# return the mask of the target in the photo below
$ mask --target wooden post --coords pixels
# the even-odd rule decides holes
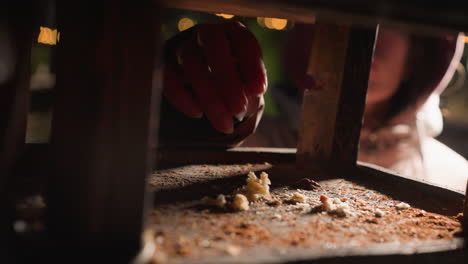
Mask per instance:
[[[363,113],[365,104],[365,99],[374,43],[375,29],[359,29],[344,25],[327,25],[319,22],[314,27],[314,38],[308,72],[316,81],[316,88],[304,92],[302,119],[302,125],[299,137],[297,157],[299,167],[309,167],[313,164],[326,165],[331,159],[336,163],[345,163],[349,165],[355,165],[357,158],[358,145]]]
[[[326,160],[330,159],[332,152],[336,118],[342,85],[342,80],[348,43],[349,31],[349,26],[325,25],[327,24],[316,23],[314,30],[314,37],[309,65],[308,74],[315,78],[317,87],[313,89],[305,91],[303,100],[302,111],[302,126],[300,132],[298,146],[298,162],[303,166],[309,166],[308,161],[313,160]]]
[[[359,142],[363,119],[370,70],[374,48],[375,39],[377,31],[377,27],[369,28],[359,28],[353,27],[350,32],[349,38],[345,65],[343,74],[342,87],[335,124],[332,157],[338,161],[343,163],[343,165],[350,165],[355,166],[357,161]]]
[[[2,5],[0,9],[0,120],[0,224],[0,244],[4,245],[0,250],[2,261],[8,263],[14,251],[13,234],[14,207],[15,205],[8,195],[11,191],[8,186],[13,177],[24,148],[26,127],[30,96],[29,92],[33,22],[33,7],[27,3],[9,2],[6,6]]]
[[[54,170],[49,182],[48,203],[48,228],[58,237],[66,235],[67,239],[97,249],[109,249],[118,254],[124,254],[118,248],[133,255],[139,246],[145,209],[152,201],[146,192],[146,179],[152,169],[151,145],[156,138],[158,109],[160,89],[160,78],[153,78],[159,71],[156,62],[158,46],[157,37],[159,27],[158,20],[158,9],[154,1],[112,1],[103,0],[68,3],[57,2],[58,28],[61,34],[57,52],[57,83],[51,142]]]
[[[32,12],[32,8],[21,8],[18,3],[14,5],[9,5],[9,9],[6,16],[0,16],[0,61],[3,67],[0,71],[0,176],[0,192],[3,188],[6,180],[22,151],[25,141],[26,126],[30,95],[29,90],[30,76],[32,39],[33,33]]]

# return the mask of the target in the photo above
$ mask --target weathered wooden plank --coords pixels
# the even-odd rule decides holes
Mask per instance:
[[[0,212],[0,244],[4,245],[0,248],[0,255],[4,263],[13,262],[14,247],[12,223],[14,219],[14,203],[10,200],[9,191],[13,176],[24,147],[27,118],[29,107],[29,89],[31,52],[33,24],[33,9],[31,5],[25,7],[24,3],[10,1],[1,5],[0,12]]]
[[[369,0],[353,1],[331,0],[261,0],[257,1],[241,0],[163,0],[162,3],[167,7],[187,9],[209,12],[218,12],[249,16],[282,17],[312,24],[315,20],[314,15],[328,21],[337,22],[345,21],[350,23],[371,26],[376,24],[419,31],[428,33],[468,31],[468,13],[464,12],[467,7],[466,3],[454,0],[442,1],[413,1],[385,0],[375,1]]]
[[[356,164],[358,154],[358,150],[360,135],[365,107],[365,101],[371,64],[373,55],[376,32],[376,28],[370,29],[353,27],[350,32],[345,65],[343,75],[342,86],[336,119],[334,135],[332,155],[334,160],[343,164],[350,166]]]
[[[306,168],[308,163],[314,163],[313,160],[327,163],[332,160],[336,164],[347,166],[353,166],[357,160],[360,133],[365,105],[365,100],[375,38],[376,30],[346,26],[328,25],[317,23],[314,29],[315,36],[312,48],[308,72],[316,81],[316,87],[304,92],[302,123],[298,146],[298,165]]]
[[[158,47],[157,43],[159,10],[152,1],[122,1],[116,2],[104,0],[78,2],[73,4],[57,2],[58,24],[62,33],[57,52],[57,83],[51,142],[54,169],[49,184],[49,202],[48,225],[55,235],[65,235],[70,239],[103,248],[117,246],[129,252],[138,247],[143,220],[145,195],[145,179],[150,173],[152,161],[151,148],[156,137],[158,100],[160,92],[160,78],[153,78],[160,70],[155,68]]]
[[[24,9],[17,5],[11,4],[5,16],[0,17],[0,61],[2,65],[0,72],[0,90],[1,94],[0,99],[0,191],[3,187],[4,181],[22,152],[25,140],[26,124],[29,107],[29,98],[30,62],[31,54],[33,25],[32,20],[32,8]]]
[[[298,166],[307,167],[311,165],[312,160],[327,161],[331,158],[333,149],[333,143],[335,136],[335,125],[342,85],[343,72],[345,67],[347,47],[350,28],[348,26],[326,25],[328,24],[316,23],[314,30],[314,39],[311,50],[311,55],[307,72],[309,75],[313,76],[316,82],[316,87],[305,91],[303,100],[302,111],[302,125],[300,129],[299,139],[297,149]]]

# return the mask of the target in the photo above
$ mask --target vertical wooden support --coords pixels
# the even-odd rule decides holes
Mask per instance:
[[[297,159],[299,167],[308,167],[312,164],[327,164],[331,159],[335,163],[345,163],[350,166],[356,164],[359,139],[366,94],[374,43],[375,29],[360,29],[345,25],[331,25],[316,23],[314,30],[314,38],[308,72],[316,79],[316,88],[304,92],[302,119],[302,125],[299,138]]]
[[[32,17],[32,8],[21,8],[19,4],[10,4],[6,11],[7,13],[0,17],[0,62],[2,66],[0,70],[0,176],[0,191],[2,191],[7,178],[18,159],[24,146],[26,129],[27,116],[29,109],[29,101],[30,95],[29,91],[31,58],[32,32],[33,28]]]
[[[32,23],[33,7],[27,3],[9,1],[0,7],[0,213],[0,238],[2,262],[8,263],[13,251],[14,244],[11,240],[13,233],[12,226],[13,222],[14,204],[8,198],[8,184],[13,176],[24,147],[27,118],[29,107],[29,91],[33,21]]]
[[[308,71],[307,73],[315,78],[316,82],[316,88],[304,92],[302,115],[302,126],[300,132],[298,146],[298,163],[308,167],[307,162],[312,159],[317,160],[327,160],[331,157],[334,137],[336,118],[342,85],[342,80],[348,43],[349,32],[350,30],[348,26],[329,25],[317,23],[314,29],[314,37]]]
[[[116,248],[122,249],[133,255],[139,246],[146,202],[152,202],[146,191],[146,178],[151,171],[151,146],[156,135],[160,85],[159,78],[154,78],[158,46],[157,37],[159,27],[157,1],[102,1],[57,2],[58,28],[61,34],[57,52],[57,82],[51,141],[54,167],[53,174],[49,182],[48,203],[48,226],[56,236],[66,235],[67,239],[100,250],[108,249],[121,254]]]
[[[359,28],[353,27],[350,31],[345,65],[342,80],[342,87],[335,124],[332,155],[334,160],[335,159],[346,165],[355,165],[357,160],[360,135],[362,126],[370,68],[371,67],[377,28]]]

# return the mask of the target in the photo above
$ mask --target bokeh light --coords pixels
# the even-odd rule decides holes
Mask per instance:
[[[284,19],[276,18],[257,17],[257,22],[260,26],[265,27],[266,27],[269,29],[281,30],[285,29],[288,23],[288,20]]]
[[[195,21],[189,18],[185,17],[181,19],[180,19],[178,23],[178,27],[179,31],[183,31],[188,29],[194,26],[196,23]]]
[[[274,29],[281,30],[283,30],[287,25],[288,21],[286,19],[272,18],[271,21],[271,23]]]
[[[227,14],[219,13],[214,15],[222,17],[226,19],[230,19],[234,17],[235,16],[231,14]]]
[[[51,45],[56,45],[60,38],[60,33],[56,30],[58,29],[53,29],[45,27],[40,27],[40,32],[38,36],[37,42],[39,43]]]
[[[262,17],[257,17],[257,22],[261,27],[265,27],[266,26],[264,20],[264,18]]]

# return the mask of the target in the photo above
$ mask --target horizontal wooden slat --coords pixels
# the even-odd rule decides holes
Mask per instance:
[[[468,31],[468,12],[464,12],[466,7],[463,1],[420,1],[382,0],[378,1],[368,0],[345,1],[341,0],[258,0],[254,1],[244,0],[160,0],[166,7],[188,9],[209,12],[220,12],[246,16],[282,17],[312,24],[318,14],[322,20],[343,21],[366,25],[372,25],[379,24],[425,32],[427,33]]]

